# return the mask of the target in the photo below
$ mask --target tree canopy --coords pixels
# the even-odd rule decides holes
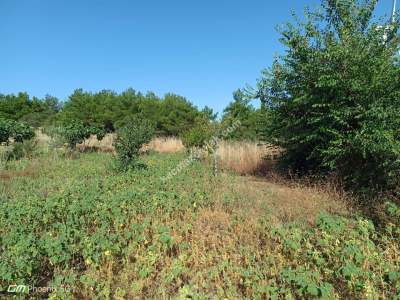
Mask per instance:
[[[173,135],[178,136],[186,130],[194,125],[196,118],[202,114],[195,106],[184,97],[169,93],[162,98],[157,97],[154,93],[148,93],[144,95],[132,89],[128,89],[120,94],[108,90],[104,90],[97,93],[84,92],[82,89],[77,89],[69,98],[63,107],[58,118],[60,122],[67,123],[73,120],[78,120],[89,126],[103,127],[109,132],[113,131],[119,127],[123,127],[133,116],[144,118],[155,124],[157,134],[162,135]]]
[[[276,59],[271,69],[263,71],[263,75],[258,83],[257,96],[262,99],[266,122],[263,132],[267,140],[285,149],[282,165],[303,174],[311,172],[338,173],[347,185],[362,191],[373,189],[379,191],[394,189],[397,185],[400,174],[400,74],[399,60],[396,54],[399,45],[398,31],[399,25],[398,19],[393,23],[377,24],[373,15],[377,1],[373,0],[358,1],[354,0],[323,0],[321,9],[314,11],[307,10],[304,19],[296,18],[295,23],[288,23],[281,31],[281,41],[286,48],[285,54]]]
[[[4,95],[0,94],[0,118],[18,121],[22,121],[32,126],[37,127],[47,123],[52,122],[55,115],[61,108],[60,102],[57,98],[47,95],[42,99],[34,97],[31,99],[27,93],[22,93],[22,92],[15,95]]]

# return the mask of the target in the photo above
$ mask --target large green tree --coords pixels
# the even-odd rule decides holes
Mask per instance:
[[[258,96],[262,100],[265,113],[264,135],[267,140],[285,149],[282,161],[283,165],[304,174],[309,172],[338,173],[348,186],[360,191],[372,190],[377,191],[392,190],[397,187],[400,176],[400,74],[399,59],[395,56],[399,45],[397,33],[399,26],[399,20],[375,23],[377,19],[373,15],[377,2],[373,0],[323,0],[321,9],[312,12],[306,9],[305,19],[296,18],[295,23],[288,23],[281,31],[281,41],[286,48],[285,54],[277,59],[270,70],[265,70],[258,84]]]

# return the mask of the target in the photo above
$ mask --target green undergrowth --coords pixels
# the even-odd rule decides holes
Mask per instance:
[[[251,218],[237,205],[237,201],[249,201],[246,194],[238,194],[233,187],[237,183],[234,175],[221,174],[219,178],[214,178],[208,164],[197,161],[167,180],[162,179],[184,159],[184,154],[150,154],[143,157],[146,168],[120,173],[112,168],[112,158],[110,154],[90,153],[82,154],[76,159],[40,159],[25,163],[24,168],[29,168],[30,163],[35,166],[33,173],[26,176],[16,176],[0,181],[0,279],[1,295],[25,298],[49,297],[53,299],[133,299],[150,298],[207,299],[211,298],[286,299],[312,298],[329,299],[341,298],[346,299],[400,299],[400,285],[399,208],[393,204],[387,205],[388,221],[385,228],[377,230],[371,221],[360,217],[349,218],[321,212],[312,226],[296,222],[279,225],[270,222],[268,208]],[[18,294],[7,292],[8,286],[16,285],[56,288],[50,291],[24,291]],[[8,170],[23,167],[16,162],[8,166]]]

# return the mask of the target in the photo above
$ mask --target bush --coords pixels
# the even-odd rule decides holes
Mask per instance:
[[[96,135],[97,139],[100,140],[104,138],[106,132],[103,128],[92,126],[87,126],[79,121],[74,121],[59,127],[46,128],[46,133],[53,137],[53,139],[62,140],[62,142],[67,144],[70,149],[74,149],[77,144],[84,142],[84,140],[90,137],[91,134]]]
[[[23,142],[23,141],[32,139],[35,135],[35,134],[31,127],[23,123],[17,122],[13,120],[1,119],[0,120],[0,144],[4,143],[8,144],[11,137],[16,142]]]
[[[59,132],[61,136],[62,136],[70,149],[74,149],[76,146],[76,144],[81,143],[86,139],[90,137],[90,133],[88,129],[81,123],[76,121],[72,122],[70,122],[70,123],[61,127]]]
[[[261,98],[266,109],[267,124],[263,130],[267,140],[286,150],[281,160],[282,166],[302,174],[313,172],[323,174],[336,173],[343,179],[347,187],[364,195],[374,195],[378,192],[394,190],[398,185],[400,177],[400,96],[400,66],[395,54],[400,43],[397,37],[398,22],[391,24],[386,32],[387,39],[383,40],[385,24],[381,29],[373,23],[373,13],[376,1],[339,0],[341,1],[323,1],[323,10],[319,13],[307,12],[305,21],[297,24],[291,24],[282,31],[282,40],[288,50],[286,55],[276,61],[270,71],[266,71],[259,85],[257,96]]]
[[[22,143],[23,141],[30,140],[34,138],[35,134],[31,127],[23,123],[15,122],[14,123],[12,127],[12,136],[16,142]]]
[[[183,133],[182,140],[183,144],[187,149],[196,148],[201,148],[205,146],[211,140],[213,133],[212,129],[211,129],[209,124],[205,122],[198,122],[194,127],[189,130],[184,134]]]
[[[115,151],[116,149],[117,155],[118,165],[119,169],[125,170],[129,168],[138,166],[138,158],[140,150],[144,144],[148,143],[151,139],[154,134],[154,125],[150,121],[143,119],[137,118],[133,119],[129,122],[117,132],[117,137],[114,143]]]
[[[11,128],[11,122],[7,120],[3,119],[0,119],[0,144],[5,143],[7,144],[8,143],[12,133]]]

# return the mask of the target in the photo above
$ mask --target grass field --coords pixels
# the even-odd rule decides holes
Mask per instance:
[[[349,299],[388,299],[400,294],[400,268],[399,223],[390,223],[386,229],[377,230],[371,222],[361,217],[349,207],[341,195],[326,188],[294,185],[226,172],[213,177],[208,161],[197,161],[168,181],[161,179],[185,158],[185,153],[162,153],[150,152],[142,157],[148,168],[121,173],[114,171],[112,153],[82,153],[73,160],[49,154],[34,159],[11,162],[0,174],[0,287],[4,288],[1,295],[10,296],[5,290],[12,284],[41,287],[56,287],[50,291],[35,290],[18,296],[22,298],[49,297],[53,299],[225,299],[294,299],[298,298]],[[399,213],[392,207],[392,214]]]

